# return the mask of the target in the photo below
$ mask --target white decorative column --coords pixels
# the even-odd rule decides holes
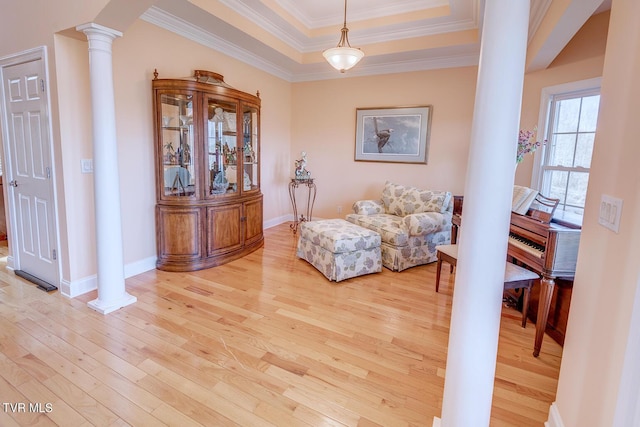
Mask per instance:
[[[87,37],[89,44],[90,78],[92,103],[94,168],[94,186],[97,266],[98,298],[87,303],[89,307],[103,314],[107,314],[120,308],[136,302],[136,298],[128,294],[125,289],[119,179],[118,168],[112,64],[112,42],[116,37],[123,36],[121,32],[93,23],[77,26],[77,31],[82,31]]]
[[[489,426],[495,373],[511,206],[526,54],[530,0],[486,0],[468,168],[465,185],[463,219],[460,233],[458,259],[453,300],[441,420],[435,419],[433,424],[448,427]]]

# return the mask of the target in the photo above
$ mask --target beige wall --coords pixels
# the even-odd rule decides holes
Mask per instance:
[[[602,76],[602,72],[609,19],[609,12],[604,12],[593,17],[585,24],[547,69],[526,74],[524,82],[522,110],[521,115],[521,129],[532,130],[538,123],[542,88]],[[531,186],[531,180],[534,156],[529,154],[517,168],[515,180],[516,184],[527,186]],[[544,137],[540,135],[539,141]]]
[[[93,174],[80,174],[80,159],[92,159],[92,127],[88,53],[87,42],[76,39],[57,35],[55,39],[55,58],[56,80],[51,82],[60,95],[55,110],[59,111],[59,121],[60,137],[57,141],[58,148],[56,153],[61,165],[58,171],[58,183],[62,190],[58,195],[60,222],[65,225],[66,233],[61,231],[61,241],[68,249],[68,256],[62,257],[66,268],[63,272],[63,278],[70,282],[96,274]]]
[[[637,165],[640,154],[638,139],[640,132],[640,79],[640,4],[635,0],[615,0],[613,4],[602,80],[601,105],[582,233],[580,250],[557,393],[557,406],[565,427],[590,426],[613,426],[615,410],[622,411],[625,407],[615,407],[626,398],[620,391],[624,356],[629,344],[634,344],[637,352],[637,336],[629,334],[634,300],[640,289],[640,228],[637,223],[640,216],[640,170]],[[599,225],[597,219],[602,193],[624,199],[619,233],[615,233]],[[639,397],[636,383],[635,394],[627,397],[633,406],[625,408],[633,411]],[[637,376],[640,372],[637,353],[629,369]],[[633,425],[628,422],[616,424],[622,426]]]
[[[73,0],[42,1],[36,0],[0,0],[0,41],[0,57],[16,53],[42,45],[52,46],[54,33],[91,21],[110,0],[84,0],[80,2]]]
[[[472,118],[477,67],[462,68],[354,78],[340,78],[339,73],[334,80],[295,84],[293,89],[292,156],[297,159],[302,151],[307,151],[308,167],[316,181],[318,192],[314,216],[325,218],[340,217],[350,212],[354,201],[365,198],[379,198],[385,181],[389,180],[402,184],[437,190],[448,190],[460,195],[463,190]],[[433,105],[433,111],[428,160],[427,165],[354,161],[355,145],[356,108]],[[293,174],[293,163],[286,165],[289,176]],[[336,206],[342,206],[343,214],[338,214]]]

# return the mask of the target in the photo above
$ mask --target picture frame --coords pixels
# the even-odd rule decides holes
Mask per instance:
[[[364,161],[427,164],[428,159],[429,139],[433,106],[429,105],[412,107],[364,108],[356,108],[356,128],[355,161]]]

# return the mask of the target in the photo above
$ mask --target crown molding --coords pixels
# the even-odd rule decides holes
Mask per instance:
[[[290,72],[280,66],[268,61],[248,50],[236,45],[229,41],[202,29],[180,18],[152,5],[140,18],[147,22],[186,38],[253,66],[277,77],[291,82],[292,76]]]
[[[361,76],[428,70],[453,67],[473,66],[478,64],[478,53],[479,47],[475,46],[459,48],[449,55],[445,49],[424,50],[419,53],[409,53],[385,55],[384,57],[368,57],[355,69],[341,75],[323,61],[314,64],[302,65],[290,61],[290,69],[269,59],[264,56],[237,45],[228,40],[194,25],[183,19],[154,6],[145,12],[140,19],[178,35],[224,54],[277,77],[289,82],[299,82]]]
[[[530,42],[540,26],[553,0],[532,0],[531,5],[530,16],[529,20],[530,24],[529,25],[528,42]]]
[[[478,0],[464,0],[464,3],[458,3],[450,16],[427,19],[413,22],[409,25],[402,23],[382,26],[366,29],[350,29],[349,36],[351,43],[363,45],[430,36],[443,33],[462,31],[478,28]],[[340,33],[312,38],[304,34],[283,18],[261,3],[248,5],[245,1],[231,0],[220,0],[220,2],[296,50],[303,53],[315,52],[332,46]],[[388,11],[391,7],[396,15],[404,10],[409,11],[425,8],[425,0],[420,0],[391,5],[369,12],[378,16],[383,16],[381,11]],[[449,1],[432,0],[430,7],[441,5],[449,5]],[[312,24],[307,24],[304,18],[295,17],[308,28],[313,28]],[[342,24],[342,14],[338,23],[332,22],[325,26]],[[358,11],[358,16],[365,15],[366,20],[367,11]],[[288,1],[278,1],[279,5],[289,4]]]
[[[300,82],[326,80],[332,79],[390,74],[432,70],[438,69],[477,66],[479,62],[479,51],[477,54],[469,53],[471,54],[444,56],[443,57],[407,60],[389,61],[378,64],[361,64],[345,73],[341,74],[332,69],[326,72],[301,72],[294,75],[292,82]]]
[[[396,1],[383,3],[372,7],[368,4],[363,8],[349,8],[347,12],[348,22],[353,22],[379,18],[387,16],[413,12],[419,10],[435,8],[450,5],[450,0],[394,0]],[[283,9],[288,11],[294,18],[307,28],[313,29],[322,28],[338,25],[342,25],[344,17],[344,11],[342,6],[323,16],[311,17],[309,13],[304,11],[299,7],[300,3],[296,0],[275,0]],[[243,1],[233,0],[219,0],[224,4],[234,9]],[[353,16],[358,16],[357,20],[349,18]],[[467,1],[478,1],[476,0],[464,0]]]

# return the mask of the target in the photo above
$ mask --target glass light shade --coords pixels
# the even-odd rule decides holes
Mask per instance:
[[[355,48],[343,46],[344,47],[337,47],[328,49],[323,52],[323,55],[330,65],[340,72],[344,72],[355,66],[364,56],[364,52],[362,50]]]

